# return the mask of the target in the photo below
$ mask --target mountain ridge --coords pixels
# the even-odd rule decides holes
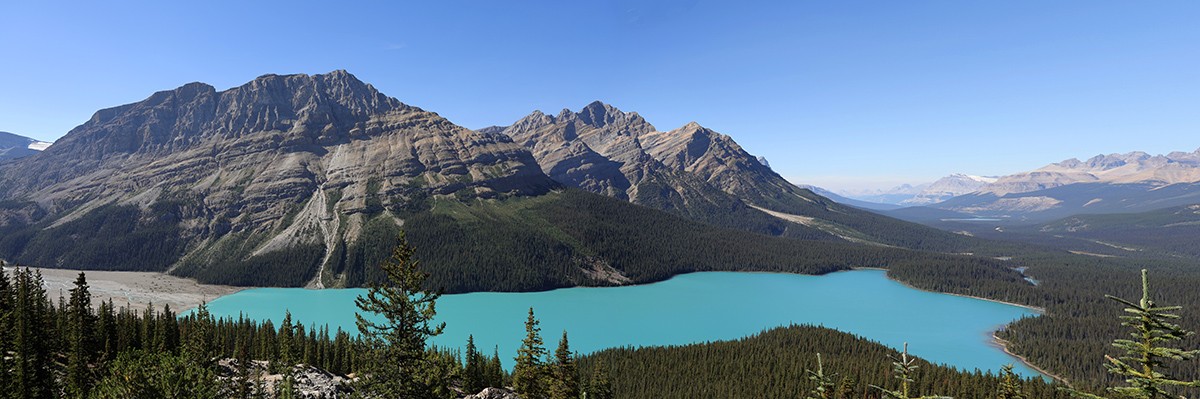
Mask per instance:
[[[1097,155],[1085,161],[1072,158],[1031,171],[1002,176],[975,192],[959,196],[930,206],[955,212],[1016,218],[1033,221],[1046,221],[1079,213],[1115,213],[1136,212],[1200,202],[1200,196],[1192,194],[1200,185],[1200,150],[1190,153],[1177,151],[1166,155],[1152,155],[1139,151],[1122,154]]]
[[[504,135],[480,133],[454,125],[442,117],[387,97],[343,70],[321,75],[264,75],[241,86],[218,92],[209,85],[194,83],[155,93],[143,101],[102,110],[42,153],[0,163],[1,196],[9,202],[0,212],[7,233],[7,257],[50,267],[79,260],[85,251],[94,251],[106,238],[81,226],[121,230],[121,237],[133,237],[127,246],[154,253],[157,260],[186,275],[222,270],[244,276],[239,284],[256,284],[249,269],[237,271],[236,267],[268,255],[278,258],[275,266],[257,265],[283,274],[283,259],[300,259],[301,254],[330,253],[333,243],[356,240],[370,216],[386,208],[403,209],[417,192],[486,198],[543,193],[559,185],[538,172],[534,158]],[[297,285],[310,280],[320,287],[320,277],[298,275],[285,285]],[[136,233],[157,225],[160,243]],[[78,232],[73,240],[62,237],[63,228]],[[39,250],[53,246],[73,249],[66,252]],[[304,268],[316,272],[319,257]],[[129,225],[121,218],[133,218],[137,223]]]
[[[963,245],[966,238],[923,226],[917,227],[901,221],[841,204],[790,183],[737,144],[730,136],[718,133],[693,122],[672,130],[660,131],[635,112],[627,113],[596,100],[575,113],[566,108],[553,117],[537,110],[504,128],[503,132],[530,150],[548,176],[566,185],[648,206],[718,226],[746,229],[745,220],[760,220],[764,215],[788,223],[783,230],[769,225],[751,231],[774,235],[791,234],[802,228],[803,238],[827,239],[945,251]],[[706,217],[714,210],[732,211],[742,215],[732,220]]]

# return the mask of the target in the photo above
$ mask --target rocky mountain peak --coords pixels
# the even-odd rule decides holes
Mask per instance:
[[[0,209],[0,223],[28,213],[24,208],[37,208],[51,229],[119,208],[144,218],[139,223],[162,223],[174,233],[160,239],[176,243],[181,258],[165,257],[164,269],[177,259],[187,259],[181,273],[194,276],[238,269],[240,284],[254,284],[254,272],[229,265],[276,251],[315,251],[329,256],[334,247],[357,239],[368,219],[381,214],[401,223],[395,213],[438,195],[462,199],[541,194],[558,185],[543,174],[530,153],[503,134],[468,130],[436,115],[383,95],[345,71],[324,74],[266,75],[222,92],[200,82],[153,94],[143,101],[102,110],[42,153],[0,162],[0,199],[11,199],[25,207],[19,211]],[[234,243],[250,235],[257,245],[246,247]],[[44,258],[36,263],[53,264],[66,258]],[[301,285],[312,275],[295,275],[300,280],[287,283]],[[240,248],[230,259],[228,244]]]

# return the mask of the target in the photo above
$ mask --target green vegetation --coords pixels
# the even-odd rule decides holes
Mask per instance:
[[[578,190],[568,189],[537,197],[516,197],[500,201],[477,201],[469,205],[455,200],[431,200],[413,193],[409,202],[417,204],[403,224],[410,240],[418,249],[417,256],[429,263],[428,288],[443,288],[448,293],[487,291],[536,291],[580,285],[610,285],[609,280],[596,280],[584,273],[595,265],[605,265],[635,283],[657,282],[678,274],[702,271],[762,271],[821,274],[858,267],[897,268],[901,280],[930,290],[937,279],[920,272],[924,264],[936,264],[957,276],[937,289],[1022,293],[1027,296],[1036,294],[1007,263],[985,258],[821,241],[800,240],[756,234],[740,230],[713,227],[650,208],[631,205],[623,201]],[[346,286],[360,286],[368,282],[385,280],[374,264],[387,256],[399,226],[391,215],[384,213],[365,221],[358,239],[350,245],[336,247],[329,263],[334,275],[344,273]]]
[[[400,234],[391,256],[381,267],[388,277],[387,285],[372,284],[366,296],[359,296],[355,302],[360,311],[384,317],[385,322],[375,322],[356,312],[356,323],[360,334],[359,351],[365,356],[364,373],[356,384],[359,394],[371,396],[414,398],[446,397],[449,374],[437,366],[438,359],[427,351],[426,340],[442,333],[446,323],[435,324],[431,321],[436,315],[435,304],[441,293],[422,289],[422,284],[429,275],[418,270],[418,262],[412,258],[415,251]]]
[[[1128,282],[1138,281],[1141,268],[1148,269],[1154,278],[1154,302],[1179,304],[1184,307],[1178,311],[1184,329],[1194,330],[1200,318],[1200,298],[1196,294],[1195,287],[1200,286],[1200,272],[1192,262],[1176,260],[1133,259],[1088,257],[1065,254],[1039,254],[1016,257],[1009,261],[1014,266],[1028,266],[1027,274],[1041,281],[1031,292],[1040,294],[1041,300],[1034,296],[1024,303],[1045,308],[1047,315],[1018,320],[996,334],[1008,343],[1008,349],[1053,374],[1070,381],[1074,387],[1091,392],[1122,383],[1121,378],[1107,372],[1105,356],[1112,356],[1112,347],[1107,343],[1129,336],[1120,323],[1121,309],[1104,298],[1107,293],[1117,297],[1137,297],[1141,295],[1140,286]],[[1193,361],[1166,360],[1166,364],[1178,378],[1185,380],[1200,380],[1200,363]],[[1190,335],[1181,342],[1182,347],[1200,347],[1200,339]]]
[[[366,193],[371,196],[378,194],[382,187],[382,179],[376,176],[373,176],[368,178],[366,185]]]
[[[247,397],[262,390],[261,373],[245,367],[249,359],[265,360],[273,372],[284,373],[277,392],[293,390],[292,363],[316,365],[339,375],[357,371],[364,391],[377,387],[367,381],[398,382],[419,392],[416,396],[446,397],[450,380],[474,387],[507,385],[498,354],[486,359],[469,339],[466,352],[426,346],[423,339],[442,329],[430,323],[436,295],[421,287],[427,275],[417,270],[413,258],[418,252],[401,241],[382,270],[402,287],[379,288],[360,303],[363,310],[383,312],[389,322],[367,325],[359,339],[339,330],[331,339],[328,328],[308,328],[286,316],[280,326],[238,318],[212,319],[203,306],[187,317],[179,318],[167,307],[138,312],[104,303],[92,310],[86,277],[81,273],[69,298],[55,306],[47,297],[39,274],[18,267],[11,286],[5,274],[0,280],[0,347],[7,355],[0,358],[5,396],[24,398],[55,397],[173,397],[185,392],[213,396]],[[585,391],[589,398],[689,397],[752,398],[795,397],[806,391],[814,398],[907,398],[943,395],[959,398],[1064,398],[1071,394],[1097,399],[1095,394],[1122,382],[1089,377],[1089,361],[1105,348],[1065,345],[1063,340],[1047,340],[1039,346],[1025,346],[1048,336],[1020,337],[1032,330],[1013,329],[1000,333],[1016,347],[1069,357],[1084,378],[1072,379],[1074,390],[1063,390],[1038,378],[1019,380],[1007,369],[998,375],[936,366],[850,334],[813,326],[781,327],[738,340],[666,347],[612,348],[577,358],[571,354],[565,332],[553,357],[546,354],[532,309],[526,321],[526,336],[511,383],[530,397],[569,398]],[[1110,391],[1132,397],[1161,398],[1195,394],[1168,386],[1199,386],[1189,375],[1195,372],[1195,362],[1182,362],[1198,352],[1173,347],[1195,347],[1195,337],[1169,320],[1191,320],[1195,310],[1157,304],[1194,291],[1196,270],[1161,268],[1169,277],[1152,294],[1143,273],[1142,300],[1136,303],[1109,297],[1128,306],[1125,326],[1134,327],[1133,339],[1115,340],[1129,355],[1096,363],[1109,365],[1108,372],[1127,383]],[[1017,324],[1049,319],[1048,325],[1097,318],[1120,319],[1081,298],[1076,306],[1066,304],[1064,289],[1043,283],[1051,310],[1065,315],[1024,319]],[[1084,268],[1040,266],[1046,273],[1093,273],[1094,289],[1128,276],[1122,265],[1098,260]],[[1073,340],[1089,345],[1108,332],[1101,330],[1069,329]],[[236,375],[217,380],[216,358],[238,359]],[[988,261],[958,270],[987,269]],[[1123,296],[1133,291],[1126,284],[1115,292]],[[416,378],[392,376],[397,371]]]
[[[546,368],[542,361],[545,351],[542,340],[539,334],[540,330],[537,326],[539,322],[535,319],[533,310],[531,307],[525,325],[527,335],[518,350],[518,355],[515,359],[515,364],[513,370],[513,387],[517,394],[527,397],[539,398],[545,396],[547,392],[544,382],[548,378],[545,374]]]
[[[840,239],[823,231],[810,227],[785,221],[750,207],[735,197],[702,182],[696,182],[687,187],[688,191],[702,198],[691,200],[683,197],[667,183],[654,179],[648,179],[638,185],[638,196],[633,202],[641,205],[675,214],[691,220],[715,226],[774,236],[814,240],[841,241]],[[671,177],[678,181],[685,182],[697,179],[694,175],[686,172],[672,172]]]
[[[1107,356],[1109,373],[1123,377],[1130,386],[1107,388],[1111,392],[1134,398],[1169,398],[1177,396],[1169,388],[1182,386],[1200,387],[1200,381],[1188,382],[1174,379],[1160,371],[1166,359],[1181,360],[1192,359],[1200,350],[1185,350],[1163,346],[1168,341],[1179,340],[1194,333],[1169,322],[1180,317],[1170,312],[1182,309],[1178,306],[1159,307],[1151,300],[1147,272],[1144,268],[1142,274],[1142,296],[1140,301],[1135,303],[1112,296],[1106,296],[1129,307],[1124,310],[1133,316],[1121,316],[1125,321],[1123,325],[1133,327],[1135,331],[1131,335],[1137,340],[1119,339],[1114,342],[1113,346],[1123,349],[1129,354],[1118,359]],[[1068,389],[1073,396],[1091,399],[1105,399],[1101,396]]]
[[[592,375],[602,367],[611,377],[613,398],[795,398],[817,389],[820,383],[809,379],[809,371],[818,369],[839,387],[838,392],[853,392],[852,398],[881,398],[882,392],[869,386],[896,386],[891,358],[903,358],[900,352],[860,337],[826,328],[806,325],[794,325],[767,330],[757,335],[736,340],[663,347],[611,348],[580,357],[577,362],[581,375]],[[912,366],[919,366],[911,375],[910,394],[916,396],[939,394],[957,398],[987,398],[995,396],[1004,379],[990,373],[956,370],[909,357]],[[1018,380],[1021,389],[1033,398],[1068,398],[1067,393],[1056,391],[1055,386],[1038,378]]]
[[[262,254],[251,256],[268,237],[269,233],[259,232],[241,231],[224,236],[207,248],[197,251],[192,255],[182,260],[180,265],[173,273],[180,276],[194,278],[202,283],[253,286],[300,287],[313,278],[324,255],[324,245],[319,243],[302,244],[280,249]]]
[[[133,205],[104,205],[76,219],[51,228],[39,225],[28,226],[21,230],[7,234],[0,241],[1,256],[21,263],[90,270],[161,271],[176,260],[182,254],[185,243],[180,237],[179,217],[176,209],[178,204],[168,202],[144,211]]]

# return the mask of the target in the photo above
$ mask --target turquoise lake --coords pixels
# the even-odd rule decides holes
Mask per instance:
[[[1030,309],[988,301],[916,290],[886,278],[883,270],[858,270],[819,276],[767,273],[740,273],[710,272],[681,275],[660,283],[626,287],[574,288],[532,293],[473,293],[442,296],[437,302],[437,321],[446,323],[445,333],[432,341],[440,346],[464,347],[469,333],[481,351],[490,357],[496,344],[502,361],[508,369],[525,334],[524,325],[529,307],[533,307],[546,347],[552,352],[566,329],[572,351],[587,353],[610,347],[668,345],[742,338],[774,327],[792,324],[814,324],[853,333],[898,349],[907,341],[911,353],[929,360],[968,370],[999,370],[1001,365],[1015,363],[1017,372],[1027,376],[1040,375],[991,343],[992,331],[1014,320],[1037,314]],[[246,290],[209,302],[210,313],[219,317],[244,315],[257,320],[282,320],[286,310],[306,326],[327,324],[356,334],[354,299],[367,290],[357,289],[306,290],[302,289],[267,288]]]

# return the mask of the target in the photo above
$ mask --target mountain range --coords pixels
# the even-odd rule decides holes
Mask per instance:
[[[959,196],[930,206],[939,209],[968,214],[1007,218],[1029,222],[1045,221],[1082,213],[1124,213],[1145,211],[1173,206],[1200,203],[1200,150],[1191,153],[1179,152],[1152,156],[1143,152],[1132,152],[1124,154],[1099,155],[1085,161],[1072,159],[1048,165],[1037,170],[1004,176],[972,193]]]
[[[997,177],[980,176],[956,173],[939,179],[933,183],[909,184],[903,184],[887,190],[858,190],[854,191],[842,190],[837,194],[821,189],[823,195],[832,198],[837,197],[846,199],[839,202],[867,209],[884,210],[890,210],[908,206],[918,206],[934,204],[961,195],[974,192],[987,185],[996,181]]]
[[[489,290],[537,290],[567,286],[656,281],[681,272],[734,268],[818,273],[842,269],[867,254],[870,259],[903,259],[934,255],[895,251],[894,247],[945,252],[971,252],[981,241],[845,206],[790,184],[726,136],[693,123],[663,133],[638,116],[599,102],[553,116],[535,112],[510,125],[471,131],[432,113],[388,97],[343,70],[321,75],[265,75],[224,92],[199,82],[156,93],[139,102],[101,110],[40,153],[0,161],[0,257],[29,266],[119,270],[160,270],[206,282],[240,285],[332,287],[355,286],[384,278],[375,265],[386,256],[402,228],[436,269],[430,281],[454,292]]]
[[[566,185],[673,213],[704,223],[767,234],[809,239],[844,241],[942,251],[961,244],[962,238],[934,230],[928,230],[839,203],[792,184],[773,171],[757,157],[748,153],[731,138],[693,122],[669,131],[660,131],[635,112],[626,113],[612,106],[596,101],[575,112],[565,109],[553,116],[536,111],[506,127],[492,127],[481,131],[500,131],[530,150],[546,175]]]

